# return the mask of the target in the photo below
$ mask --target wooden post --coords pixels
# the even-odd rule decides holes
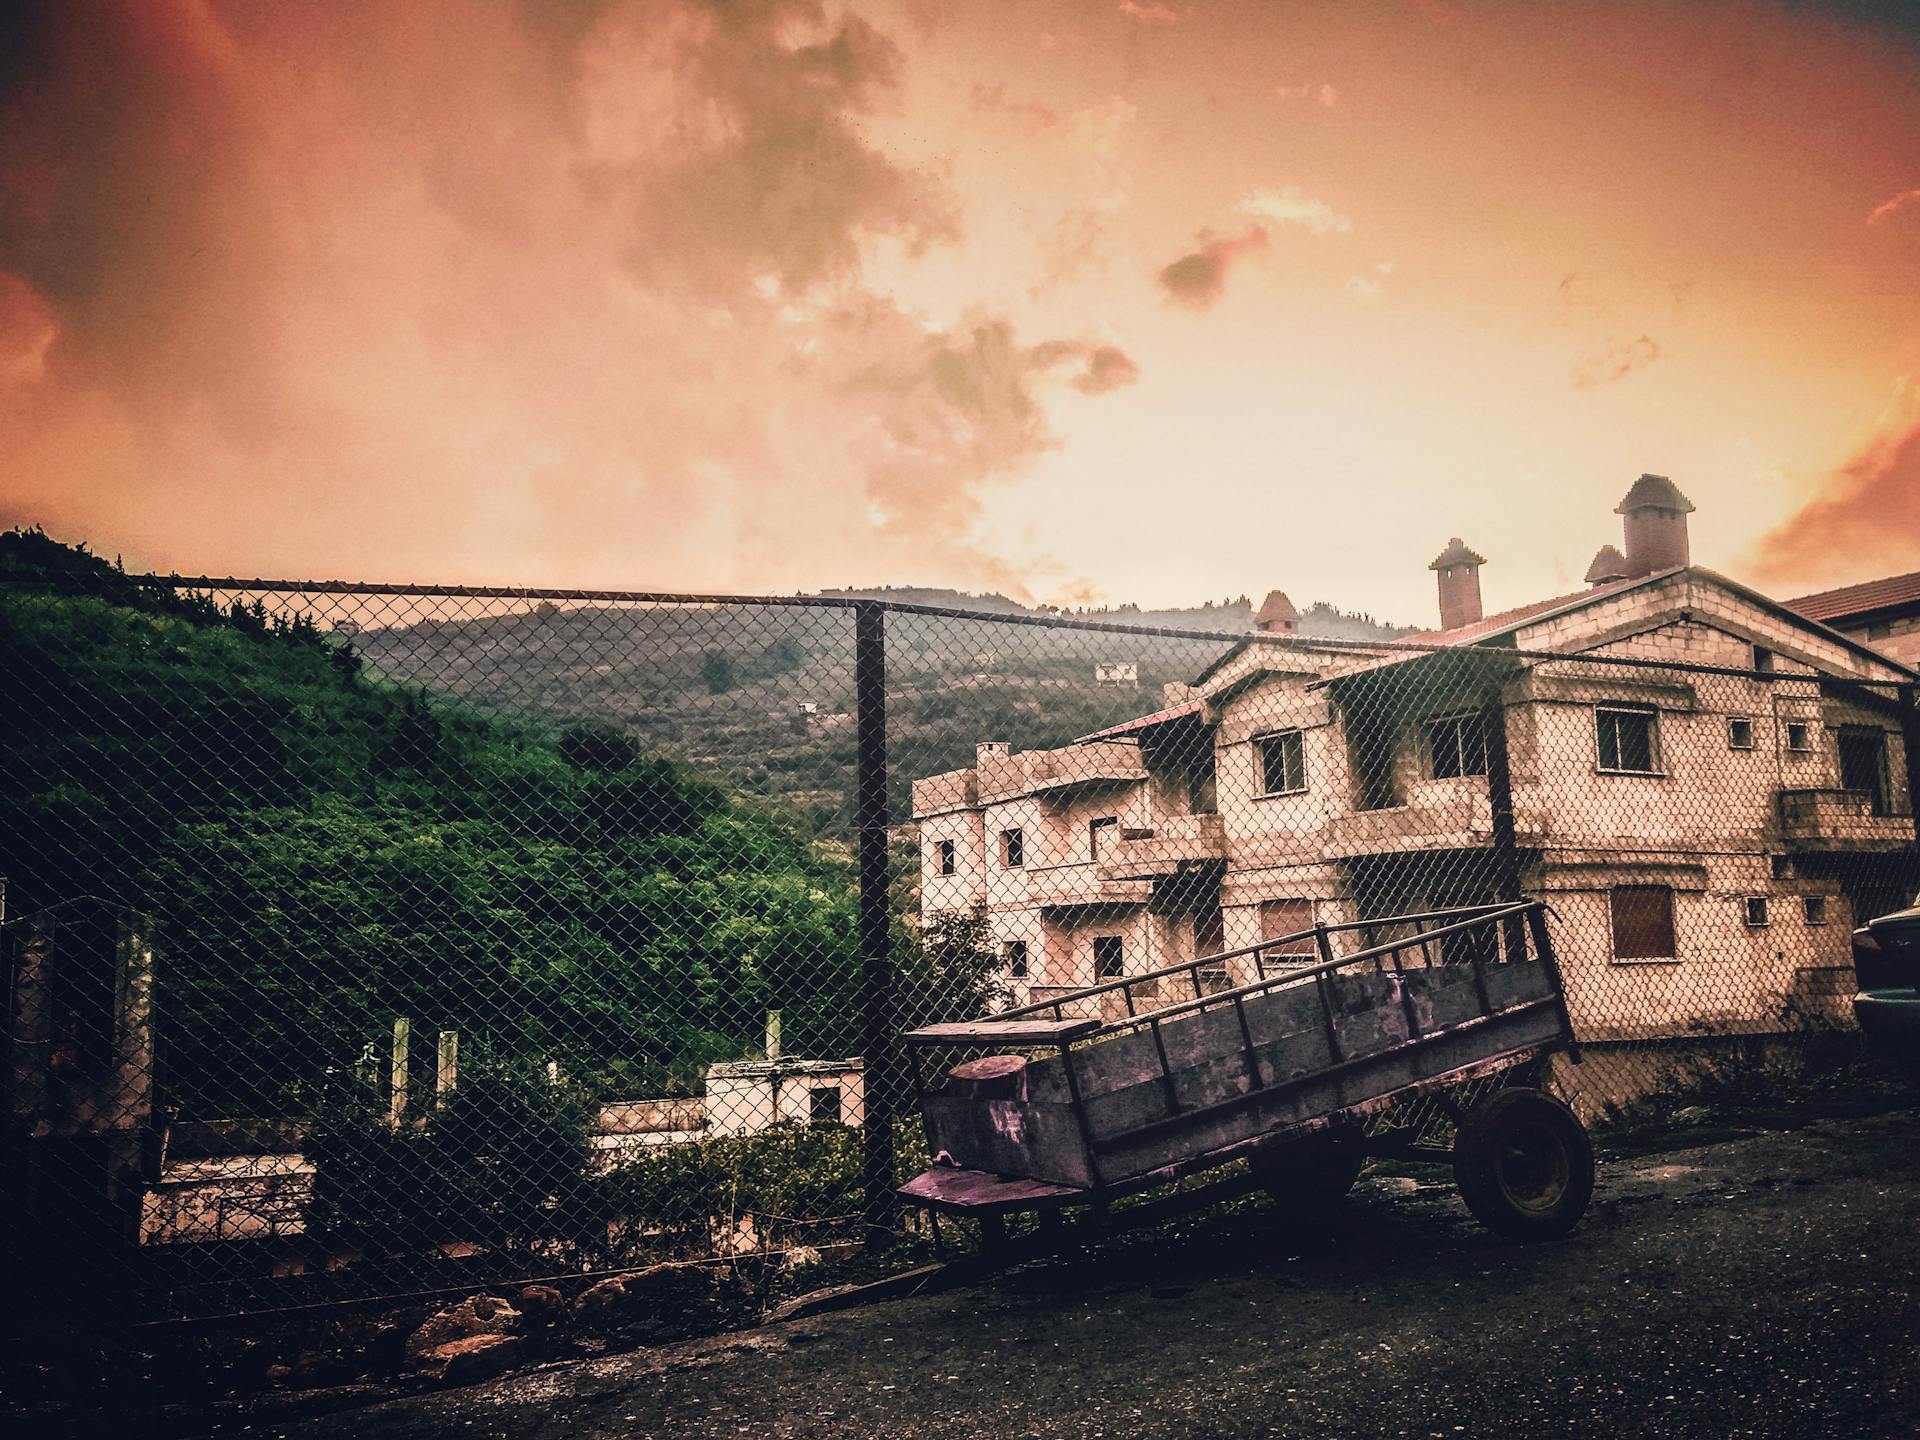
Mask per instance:
[[[857,717],[857,801],[859,933],[862,962],[862,1049],[866,1080],[866,1102],[862,1134],[866,1240],[870,1249],[891,1243],[899,1211],[894,1172],[893,1122],[900,1091],[893,1055],[893,986],[888,858],[887,738],[884,605],[865,601],[855,607],[855,689]]]
[[[767,1061],[778,1061],[781,1057],[781,1010],[768,1010],[766,1015],[764,1052]]]
[[[435,1107],[443,1106],[457,1087],[458,1053],[459,1036],[457,1031],[443,1030],[438,1033],[437,1040],[435,1087]]]
[[[394,1020],[390,1075],[390,1122],[397,1127],[404,1118],[408,1103],[408,1055],[410,1043],[410,1021],[403,1016]]]

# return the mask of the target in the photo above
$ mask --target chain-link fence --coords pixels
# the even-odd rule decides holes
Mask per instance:
[[[1205,986],[1238,987],[1316,960],[1332,930],[1353,946],[1395,937],[1388,918],[1529,896],[1547,900],[1583,1064],[1557,1059],[1550,1083],[1591,1117],[1725,1061],[1849,1026],[1851,927],[1907,903],[1916,889],[1910,676],[1865,650],[1688,573],[1596,594],[1518,623],[1385,643],[1313,634],[1227,606],[1217,630],[1144,628],[1083,617],[965,613],[853,595],[768,600],[131,578],[72,552],[20,543],[0,591],[6,695],[0,823],[10,1001],[6,1248],[29,1293],[145,1318],[227,1314],[738,1255],[831,1255],[899,1225],[891,1195],[926,1158],[897,1034],[1191,961]]]

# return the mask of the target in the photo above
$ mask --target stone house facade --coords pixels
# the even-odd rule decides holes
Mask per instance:
[[[1583,1037],[1597,1041],[1780,1031],[1811,1015],[1842,1016],[1851,988],[1849,933],[1855,923],[1906,903],[1919,883],[1907,752],[1916,731],[1903,689],[1915,675],[1887,657],[1687,560],[1686,500],[1668,481],[1648,475],[1623,500],[1627,550],[1603,549],[1585,591],[1488,617],[1480,614],[1477,555],[1455,540],[1436,562],[1445,626],[1395,650],[1299,639],[1277,621],[1230,649],[1160,712],[1057,750],[1021,753],[983,743],[975,766],[916,783],[924,916],[957,910],[984,916],[1018,1004],[1112,977],[1224,954],[1203,982],[1234,985],[1315,956],[1311,927],[1534,894],[1552,903],[1574,1020]]]

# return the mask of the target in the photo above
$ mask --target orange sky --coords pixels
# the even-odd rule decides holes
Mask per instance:
[[[279,6],[79,0],[9,13],[0,58],[0,514],[162,569],[333,577],[766,590],[891,582],[948,583],[1059,600],[1191,601],[1274,587],[1415,623],[1433,620],[1431,557],[1456,533],[1484,554],[1490,608],[1575,587],[1635,474],[1666,472],[1694,499],[1694,558],[1784,594],[1920,566],[1920,29],[1874,4],[1067,3],[632,3]]]

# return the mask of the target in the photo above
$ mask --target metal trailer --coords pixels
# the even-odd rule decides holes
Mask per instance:
[[[905,1034],[933,1165],[899,1189],[904,1201],[940,1215],[974,1219],[990,1252],[1005,1247],[1007,1217],[1030,1212],[1056,1224],[1059,1211],[1082,1206],[1104,1221],[1109,1201],[1246,1159],[1240,1172],[1127,1210],[1141,1219],[1263,1187],[1290,1216],[1305,1219],[1339,1201],[1371,1154],[1451,1161],[1466,1205],[1484,1223],[1509,1238],[1557,1237],[1576,1225],[1592,1193],[1594,1156],[1584,1128],[1568,1107],[1531,1083],[1548,1053],[1565,1048],[1578,1060],[1544,901],[1524,900],[1333,924],[1087,987],[977,1021],[931,1025]],[[1427,1094],[1456,1124],[1451,1146],[1425,1144],[1414,1127],[1367,1123],[1396,1105]],[[1230,987],[1225,966],[1238,958],[1262,977]],[[924,1070],[972,1052],[928,1089]],[[1312,943],[1307,964],[1274,955]],[[1263,955],[1284,967],[1268,975]]]

